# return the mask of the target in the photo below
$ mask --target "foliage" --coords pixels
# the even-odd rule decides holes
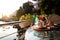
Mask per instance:
[[[32,14],[33,13],[32,8],[33,10],[33,5],[32,4],[34,3],[30,2],[27,2],[23,4],[24,13],[28,13]],[[29,4],[30,4],[30,5],[29,6]]]
[[[20,16],[23,15],[23,8],[21,6],[17,11],[16,16],[19,21]]]
[[[12,21],[18,21],[16,16],[12,17],[14,18],[11,18]]]
[[[40,8],[41,12],[43,12],[43,11],[48,15],[54,13],[60,15],[59,12],[60,14],[60,7],[59,3],[60,5],[60,0],[39,0],[39,4],[38,4]]]
[[[30,14],[28,13],[33,14],[33,9],[32,11],[33,7],[32,2],[27,2],[25,3],[24,3],[22,7],[20,7],[17,11],[16,16],[18,20],[20,19],[21,15]]]
[[[22,15],[19,20],[25,20],[26,16],[24,15]]]
[[[26,16],[26,20],[33,18],[32,17],[32,16],[29,12]]]
[[[19,20],[28,20],[32,18],[32,16],[29,12],[28,14],[22,15]]]

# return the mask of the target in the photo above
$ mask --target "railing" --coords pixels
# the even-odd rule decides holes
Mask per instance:
[[[17,31],[19,32],[15,32],[4,36],[0,37],[0,39],[7,37],[16,33],[20,32],[22,30]]]
[[[21,20],[23,21],[18,21],[6,22],[2,24],[0,24],[0,28],[2,26],[9,25],[20,24],[18,23],[26,22],[26,20]]]
[[[18,32],[15,32],[13,33],[0,37],[0,39],[7,37],[16,33]]]
[[[26,22],[26,20],[22,20],[24,21],[18,21],[6,22],[2,24],[0,24],[0,27],[4,26],[7,25],[5,26],[9,25],[20,24],[18,23]],[[14,34],[20,32],[20,31],[16,32],[3,36],[1,37],[0,38],[1,39]]]

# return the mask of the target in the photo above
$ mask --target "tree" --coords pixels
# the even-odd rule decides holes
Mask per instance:
[[[38,0],[38,4],[40,8],[41,14],[43,11],[48,15],[54,13],[60,15],[60,0]],[[35,1],[36,1],[37,0],[35,0]]]
[[[20,7],[17,11],[16,16],[19,21],[20,16],[26,14],[31,13],[29,14],[33,14],[32,8],[33,8],[32,2],[27,2],[23,4],[23,7]]]
[[[17,17],[15,16],[14,16],[10,19],[13,21],[18,21]]]
[[[23,7],[24,13],[28,13],[33,14],[33,10],[31,9],[33,9],[33,5],[32,4],[34,3],[30,2],[27,2],[23,4]]]
[[[17,11],[16,16],[19,21],[20,16],[23,15],[23,8],[21,6]]]

